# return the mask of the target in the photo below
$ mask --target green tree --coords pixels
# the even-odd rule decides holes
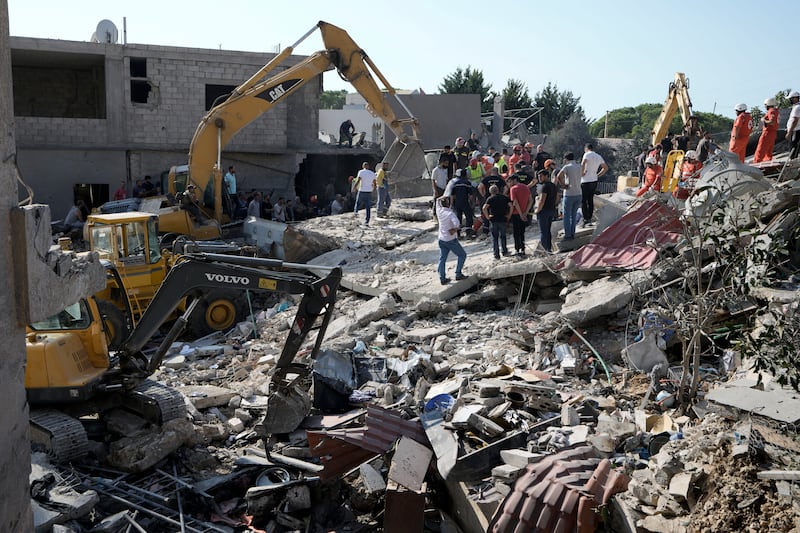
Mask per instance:
[[[557,85],[549,81],[547,86],[535,94],[533,101],[534,106],[543,108],[539,115],[539,128],[542,133],[549,133],[575,115],[585,121],[584,111],[580,105],[580,98],[573,95],[571,91],[560,91]]]
[[[589,131],[589,126],[586,121],[581,115],[576,113],[553,131],[552,131],[547,140],[548,150],[558,160],[568,152],[573,152],[577,161],[579,162],[583,154],[583,148],[586,143],[595,143],[595,140]]]
[[[491,92],[491,86],[485,83],[483,74],[481,70],[467,66],[465,70],[459,67],[452,73],[444,77],[442,84],[438,88],[440,94],[479,94],[481,98],[481,112],[492,112],[493,104]]]
[[[347,90],[339,90],[337,91],[323,91],[320,95],[320,109],[342,109],[345,103],[345,99],[347,94]]]
[[[778,108],[791,108],[792,105],[788,98],[788,95],[791,91],[791,89],[786,89],[782,91],[778,91],[775,95],[776,101],[777,99]]]
[[[649,142],[652,131],[663,107],[661,104],[648,103],[630,107],[621,108],[609,111],[608,116],[608,137],[615,138],[644,139]],[[704,130],[717,134],[723,134],[731,130],[732,122],[730,118],[715,114],[700,112],[694,112]],[[589,133],[598,138],[602,137],[605,129],[605,116],[591,124]],[[682,132],[683,122],[680,113],[676,113],[671,122],[669,132],[674,133]]]

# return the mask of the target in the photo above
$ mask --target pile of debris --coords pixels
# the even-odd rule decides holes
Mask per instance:
[[[602,524],[617,531],[786,531],[800,527],[797,481],[800,456],[796,425],[800,419],[799,394],[752,370],[730,342],[708,342],[692,363],[684,316],[669,311],[693,309],[692,282],[713,280],[720,266],[694,263],[697,246],[674,222],[675,211],[653,201],[628,208],[609,206],[612,220],[584,232],[594,245],[569,256],[532,257],[496,265],[485,240],[468,243],[470,278],[446,288],[438,286],[429,221],[402,223],[403,231],[393,231],[389,218],[360,231],[351,214],[327,219],[345,251],[325,254],[345,271],[335,319],[329,324],[322,352],[313,362],[301,351],[296,359],[313,367],[308,383],[314,408],[295,431],[265,438],[257,426],[268,405],[269,379],[294,314],[295,299],[279,301],[228,333],[176,345],[154,378],[183,392],[191,420],[158,429],[123,412],[115,414],[113,443],[98,443],[86,462],[54,469],[52,479],[36,471],[34,498],[48,519],[37,519],[37,530],[72,531],[258,531],[594,531]],[[701,330],[712,341],[746,314],[765,313],[767,296],[775,305],[800,299],[796,288],[775,294],[766,288],[747,299],[727,298],[728,307],[711,307]],[[796,189],[790,185],[779,192],[789,205]],[[664,304],[666,291],[672,299],[682,297],[683,308]],[[61,493],[74,490],[74,502],[65,508]],[[356,230],[370,236],[355,244]],[[633,229],[624,236],[616,222]],[[646,222],[649,232],[638,231],[635,225]]]

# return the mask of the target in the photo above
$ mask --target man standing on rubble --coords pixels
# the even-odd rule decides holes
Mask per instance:
[[[357,173],[356,180],[358,183],[356,186],[357,193],[355,203],[354,214],[357,218],[359,209],[363,205],[366,211],[365,225],[369,225],[371,212],[371,196],[376,184],[376,176],[374,172],[370,170],[368,162],[363,162],[361,170]]]
[[[764,105],[767,111],[765,116],[761,118],[762,132],[758,142],[753,162],[756,163],[772,160],[772,155],[777,133],[779,116],[779,112],[777,108],[777,102],[775,98],[769,98],[764,101]]]
[[[737,115],[733,125],[729,146],[729,150],[737,155],[742,163],[744,163],[747,145],[752,128],[752,118],[749,112],[747,112],[747,104],[741,103],[735,106],[735,110]]]
[[[556,183],[564,190],[563,197],[563,208],[564,240],[572,240],[575,236],[577,221],[577,211],[581,204],[582,197],[581,180],[581,167],[575,161],[574,154],[570,152],[564,155],[565,164],[558,173],[556,179]]]
[[[509,196],[512,204],[511,221],[516,254],[521,257],[525,257],[525,230],[528,219],[528,214],[531,204],[531,189],[526,185],[521,184],[517,175],[515,174],[507,177],[507,182],[509,189]]]
[[[582,201],[581,205],[583,217],[583,225],[590,225],[594,223],[593,219],[594,205],[594,196],[597,189],[598,181],[608,170],[608,166],[602,157],[593,150],[593,144],[587,143],[584,148],[584,153],[581,164],[581,179]]]
[[[788,96],[789,100],[792,104],[792,108],[787,123],[787,131],[785,139],[790,142],[791,148],[790,159],[796,159],[800,152],[800,92],[796,91],[792,91]]]
[[[389,165],[388,161],[383,161],[380,168],[376,174],[377,200],[377,212],[379,216],[385,216],[387,213],[391,203],[391,198],[389,192],[389,183],[388,179]]]
[[[497,184],[492,184],[489,188],[489,196],[484,204],[482,208],[482,213],[485,219],[489,221],[491,235],[494,255],[495,259],[499,260],[501,249],[504,256],[510,255],[507,246],[506,228],[511,215],[511,206],[510,199],[502,193]]]
[[[450,207],[451,198],[447,196],[443,196],[435,201],[436,211],[439,224],[438,233],[438,242],[440,250],[440,256],[438,266],[438,272],[441,284],[445,285],[449,283],[450,279],[446,277],[446,261],[450,251],[456,255],[457,259],[455,274],[455,279],[458,281],[467,278],[463,273],[463,268],[467,255],[467,253],[458,241],[458,233],[460,226],[460,222]]]
[[[701,163],[705,163],[709,155],[713,155],[720,148],[712,141],[712,135],[710,132],[706,131],[698,144],[696,151],[698,155],[698,159]]]
[[[541,191],[538,197],[538,201],[533,213],[536,215],[540,231],[540,242],[545,251],[549,253],[552,252],[552,236],[551,229],[552,223],[556,216],[557,194],[557,188],[551,180],[550,172],[544,169],[537,172],[538,180],[541,186]]]
[[[348,147],[352,148],[352,143],[354,134],[356,130],[354,125],[350,119],[348,119],[341,123],[339,130],[339,137],[338,146],[341,146],[344,141],[347,141]]]

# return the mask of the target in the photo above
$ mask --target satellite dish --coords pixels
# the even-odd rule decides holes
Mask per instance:
[[[118,41],[118,30],[114,23],[106,19],[102,19],[97,25],[96,31],[93,39],[97,42],[107,44],[116,44]]]

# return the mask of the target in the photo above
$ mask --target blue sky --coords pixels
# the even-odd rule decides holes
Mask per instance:
[[[288,2],[257,0],[210,1],[154,0],[120,1],[8,0],[11,36],[19,36],[88,41],[100,20],[109,19],[118,26],[122,42],[123,18],[127,19],[127,41],[135,43],[267,52],[290,45],[322,19],[344,28],[369,55],[391,84],[400,89],[420,88],[434,94],[443,78],[460,66],[480,69],[493,89],[500,91],[510,77],[524,81],[532,95],[551,81],[579,97],[589,119],[602,117],[607,110],[644,103],[662,103],[675,71],[685,72],[690,81],[690,94],[696,111],[721,113],[732,118],[735,104],[758,105],[781,89],[800,89],[800,68],[795,59],[798,41],[796,1],[711,0],[646,2],[632,0],[604,1],[563,0],[500,2],[461,0],[457,2],[357,0],[344,2],[297,0]],[[296,53],[309,54],[323,47],[318,33],[300,45]],[[333,73],[324,74],[325,89],[350,88]]]

